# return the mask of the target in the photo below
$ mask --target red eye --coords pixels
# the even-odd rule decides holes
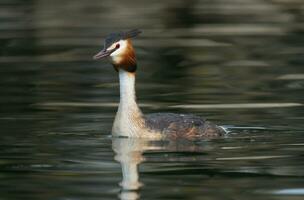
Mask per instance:
[[[114,48],[119,48],[120,46],[120,44],[116,44],[116,47]]]

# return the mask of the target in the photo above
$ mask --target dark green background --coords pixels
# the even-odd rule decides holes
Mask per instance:
[[[91,57],[102,48],[103,39],[109,32],[139,28],[144,33],[134,40],[138,61],[137,95],[145,113],[165,111],[191,113],[205,117],[221,125],[241,127],[225,139],[199,142],[179,148],[164,145],[162,150],[144,151],[145,162],[140,165],[141,182],[145,185],[136,193],[145,199],[302,199],[304,194],[303,164],[304,140],[303,132],[304,46],[304,2],[300,0],[173,0],[168,1],[154,0],[144,1],[82,0],[0,0],[0,7],[0,199],[59,199],[117,199],[120,193],[121,169],[114,157],[110,135],[112,123],[119,97],[117,74],[107,61],[95,62]],[[204,108],[187,108],[183,105],[204,105]],[[250,108],[237,108],[244,104],[250,104]]]

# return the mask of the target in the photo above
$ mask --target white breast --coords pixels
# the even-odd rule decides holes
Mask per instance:
[[[120,101],[119,106],[114,122],[112,129],[112,133],[114,136],[137,137],[154,138],[158,138],[162,136],[160,134],[154,133],[146,128],[144,119],[141,111],[136,102],[135,87],[135,74],[127,72],[123,70],[119,70],[120,92]]]

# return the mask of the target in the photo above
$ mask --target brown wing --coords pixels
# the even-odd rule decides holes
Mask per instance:
[[[159,131],[166,135],[166,137],[175,139],[182,138],[193,139],[206,138],[210,138],[222,136],[224,132],[221,128],[197,116],[189,114],[185,114],[163,113],[155,113],[153,114],[146,115],[146,126],[151,129]]]

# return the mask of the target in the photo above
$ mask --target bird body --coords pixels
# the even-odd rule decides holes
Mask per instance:
[[[224,135],[225,131],[220,127],[195,115],[178,114],[170,113],[157,113],[148,115],[144,115],[141,111],[136,100],[135,83],[136,71],[137,67],[135,53],[130,38],[137,36],[141,32],[137,30],[131,30],[133,31],[114,33],[110,34],[105,40],[104,49],[93,57],[95,59],[99,59],[110,56],[114,69],[119,73],[120,93],[120,101],[117,113],[116,114],[112,129],[112,135],[119,137],[145,138],[158,139],[168,138],[173,139],[184,138],[189,139],[212,138]]]

